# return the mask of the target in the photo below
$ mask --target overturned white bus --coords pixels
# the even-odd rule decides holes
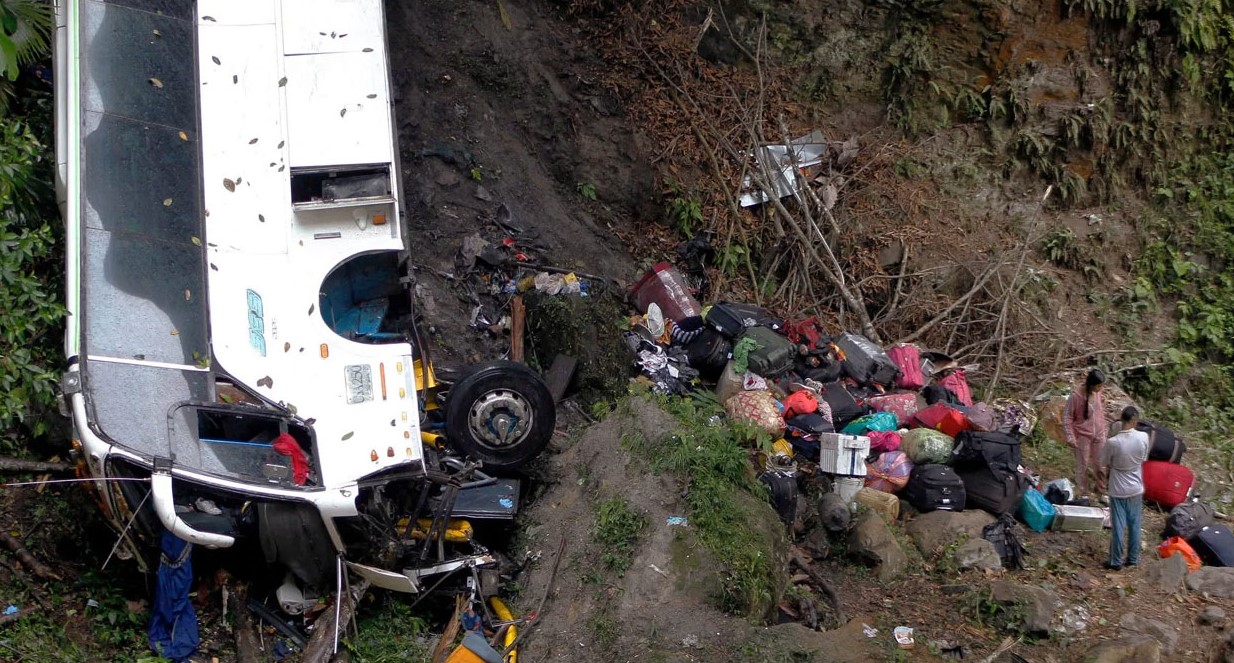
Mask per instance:
[[[550,393],[531,370],[505,361],[478,366],[451,384],[437,379],[416,329],[415,301],[399,204],[400,174],[381,0],[59,0],[56,48],[57,145],[61,207],[67,229],[68,368],[62,386],[84,472],[92,479],[103,511],[140,560],[164,528],[190,542],[207,547],[254,546],[269,564],[292,572],[300,585],[331,589],[345,566],[381,588],[420,592],[424,576],[492,564],[494,557],[472,538],[469,518],[512,519],[518,507],[518,481],[498,477],[537,456],[551,436],[556,418]]]

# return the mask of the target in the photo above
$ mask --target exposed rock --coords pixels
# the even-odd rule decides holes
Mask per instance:
[[[1164,559],[1154,557],[1146,562],[1145,575],[1148,580],[1168,592],[1177,592],[1183,589],[1185,581],[1187,581],[1188,571],[1184,558],[1180,555],[1173,555]]]
[[[1026,633],[1041,633],[1048,632],[1056,610],[1060,607],[1061,603],[1058,597],[1054,592],[1041,587],[1017,584],[1009,581],[996,581],[990,585],[991,600],[1004,604],[1015,604],[1019,609],[1023,622],[1021,629]]]
[[[1103,643],[1090,650],[1083,660],[1087,663],[1160,663],[1161,657],[1160,644],[1153,638],[1141,635],[1134,635]]]
[[[492,194],[484,187],[479,185],[476,188],[474,195],[476,199],[486,202],[491,202],[493,198]]]
[[[876,512],[866,512],[859,516],[850,533],[848,540],[850,551],[863,560],[876,566],[876,572],[879,580],[888,580],[901,574],[907,564],[907,558],[886,522]]]
[[[994,521],[994,517],[984,511],[971,510],[961,512],[935,511],[919,515],[906,525],[906,531],[916,545],[924,555],[931,556],[939,552],[946,546],[965,536],[972,539],[981,539],[983,528]]]
[[[981,571],[1002,570],[1002,561],[994,545],[985,539],[971,539],[960,546],[955,553],[955,559],[962,570],[975,569]]]
[[[1222,608],[1215,606],[1208,606],[1199,614],[1199,620],[1201,624],[1214,626],[1219,628],[1225,625],[1226,617],[1226,613]]]
[[[1191,590],[1220,598],[1234,598],[1234,568],[1204,566],[1196,571],[1186,575],[1186,587]],[[1181,556],[1173,556],[1169,559]]]
[[[1069,582],[1072,587],[1084,591],[1091,590],[1096,584],[1096,578],[1089,574],[1082,572],[1078,572],[1073,576]]]
[[[819,498],[817,507],[819,520],[826,529],[833,532],[840,532],[846,530],[851,520],[851,513],[848,505],[838,494],[829,492],[824,494]]]
[[[451,170],[447,170],[438,175],[435,180],[438,185],[444,188],[451,188],[458,185],[460,181],[458,174]]]
[[[814,527],[806,536],[802,541],[800,546],[809,556],[815,560],[825,559],[830,555],[831,543],[826,530],[821,527]]]
[[[1179,633],[1175,628],[1159,621],[1147,618],[1131,613],[1127,613],[1120,619],[1120,627],[1124,632],[1145,635],[1154,638],[1161,646],[1161,653],[1168,655],[1173,653],[1178,643]]]

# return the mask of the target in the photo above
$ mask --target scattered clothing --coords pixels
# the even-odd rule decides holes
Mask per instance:
[[[157,575],[151,621],[148,632],[150,648],[164,658],[179,662],[187,660],[196,650],[200,642],[195,611],[190,597],[193,578],[191,563],[192,545],[166,531],[162,534],[160,563]]]

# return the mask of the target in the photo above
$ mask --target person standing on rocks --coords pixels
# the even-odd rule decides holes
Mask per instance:
[[[1109,560],[1104,567],[1113,570],[1120,570],[1124,563],[1123,538],[1127,538],[1126,566],[1136,566],[1140,560],[1141,520],[1144,488],[1142,476],[1142,467],[1148,456],[1150,444],[1148,434],[1136,429],[1140,414],[1136,407],[1128,406],[1121,413],[1121,430],[1107,441],[1100,456],[1100,466],[1108,469],[1108,493],[1111,510],[1112,531]]]
[[[1063,426],[1067,444],[1075,450],[1077,480],[1076,484],[1079,495],[1088,495],[1090,470],[1093,475],[1095,492],[1100,495],[1105,493],[1105,473],[1099,461],[1105,444],[1108,427],[1104,412],[1102,393],[1106,379],[1104,373],[1098,369],[1091,369],[1087,375],[1082,389],[1078,389],[1072,393],[1066,402],[1063,417]]]

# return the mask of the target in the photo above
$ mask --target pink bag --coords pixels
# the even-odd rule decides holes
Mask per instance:
[[[784,433],[785,423],[775,398],[767,391],[743,391],[729,398],[725,405],[725,411],[734,421],[743,421],[754,427],[767,431],[774,439],[780,437]]]
[[[963,405],[971,407],[973,403],[971,390],[968,384],[965,371],[962,369],[955,369],[938,381],[938,384],[952,391]]]
[[[901,373],[897,380],[897,385],[902,388],[916,391],[922,389],[926,384],[921,366],[920,353],[916,345],[908,344],[899,344],[887,350],[887,355],[896,365],[900,369]]]
[[[869,431],[864,435],[870,439],[870,448],[872,452],[888,452],[898,450],[901,444],[901,437],[897,432],[891,431]]]
[[[876,411],[893,413],[897,418],[899,425],[903,426],[907,424],[918,410],[917,393],[896,393],[867,398],[865,402]]]
[[[913,463],[904,452],[896,451],[890,451],[880,455],[873,463],[867,463],[867,472],[865,480],[865,487],[888,493],[895,493],[904,488],[914,467]]]

